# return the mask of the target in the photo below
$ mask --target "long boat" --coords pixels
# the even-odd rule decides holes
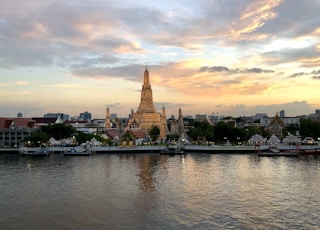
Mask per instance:
[[[181,149],[181,148],[177,146],[171,145],[172,146],[167,146],[166,148],[161,151],[160,150],[160,154],[169,155],[180,155],[185,153],[184,149]]]
[[[19,150],[20,157],[21,156],[46,156],[50,154],[50,153],[46,147],[21,147]]]
[[[67,156],[87,156],[91,155],[90,151],[82,147],[73,147],[68,150],[69,151],[64,152],[64,155]]]

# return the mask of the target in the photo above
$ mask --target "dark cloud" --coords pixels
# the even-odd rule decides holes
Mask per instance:
[[[308,73],[302,72],[298,72],[300,73],[295,73],[289,76],[289,78],[295,78],[301,76],[308,75]]]
[[[221,85],[225,85],[223,86],[229,85],[233,85],[243,83],[241,81],[235,80],[225,80],[218,83]]]
[[[237,73],[272,73],[275,71],[271,70],[267,70],[259,68],[240,69],[239,68],[231,69],[227,67],[223,66],[215,66],[211,67],[203,66],[201,68],[200,66],[199,72],[220,72]]]
[[[314,45],[309,47],[301,48],[295,48],[297,49],[292,48],[288,48],[274,51],[266,52],[261,54],[261,55],[269,60],[264,62],[271,65],[275,65],[293,62],[299,62],[301,63],[301,67],[310,67],[308,63],[304,63],[304,59],[306,60],[319,57],[319,53]]]
[[[316,79],[317,80],[319,78],[320,70],[315,70],[311,72],[301,72],[295,73],[287,77],[290,78],[294,78],[302,76],[312,76],[312,79]]]
[[[99,77],[97,78],[104,77],[117,77],[124,78],[130,80],[141,81],[141,71],[144,67],[142,65],[134,64],[120,66],[110,67],[106,66],[106,67],[97,66],[89,64],[84,64],[86,65],[75,65],[71,66],[71,73],[74,75],[81,77],[92,77],[94,78]]]
[[[319,24],[319,1],[315,0],[302,1],[300,0],[291,0],[287,1],[284,1],[277,7],[273,11],[277,16],[271,20],[266,21],[262,27],[252,33],[259,33],[268,34],[271,36],[276,33],[278,37],[298,37],[302,35],[308,34],[318,28]]]
[[[307,112],[304,114],[297,114],[299,115],[305,115],[309,114],[314,113],[314,108],[312,104],[310,104],[306,101],[295,101],[291,102],[282,104],[272,104],[268,105],[264,104],[262,105],[248,106],[241,104],[230,105],[226,105],[220,104],[216,105],[216,108],[219,114],[220,115],[229,114],[233,114],[237,116],[251,116],[256,114],[257,112],[262,113],[267,113],[268,116],[275,116],[278,111],[284,110],[286,114],[286,116],[296,116],[298,111],[303,111]]]
[[[111,108],[119,107],[121,104],[119,103],[114,103],[112,104],[107,104],[104,106]]]

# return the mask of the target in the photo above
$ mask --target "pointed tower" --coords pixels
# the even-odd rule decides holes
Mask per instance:
[[[109,109],[107,106],[106,111],[105,125],[105,129],[110,129],[111,127],[110,114]]]
[[[144,134],[148,135],[149,131],[152,126],[157,126],[160,130],[160,135],[162,139],[165,139],[167,134],[166,129],[167,131],[165,112],[164,106],[161,113],[157,112],[153,102],[153,98],[148,69],[146,68],[144,72],[144,76],[139,107],[135,113],[132,112],[130,118],[128,122],[128,129],[133,128],[139,128]]]
[[[160,127],[160,136],[162,139],[166,139],[167,135],[168,128],[167,127],[167,122],[165,110],[165,108],[163,105],[162,110],[161,118]]]
[[[138,108],[137,113],[155,113],[156,111],[156,110],[153,103],[153,99],[151,86],[149,80],[149,72],[146,67],[146,69],[144,72],[144,83],[142,87],[141,94],[140,104]]]
[[[185,130],[183,121],[183,117],[182,113],[181,108],[179,108],[179,112],[178,123],[178,132],[179,136],[180,136],[185,133]]]

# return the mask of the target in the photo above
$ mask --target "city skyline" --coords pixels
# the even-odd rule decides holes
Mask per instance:
[[[126,117],[132,109],[136,111],[139,104],[144,69],[148,67],[155,105],[159,113],[164,104],[168,116],[178,114],[178,109],[182,108],[183,115],[212,114],[239,116],[250,116],[256,113],[265,113],[272,116],[284,109],[288,117],[314,113],[320,106],[319,94],[320,72],[320,3],[316,0],[261,0],[229,1],[221,0],[203,1],[189,0],[163,1],[158,3],[141,0],[136,1],[72,0],[68,1],[56,0],[38,1],[4,0],[0,9],[0,116],[15,116],[19,112],[29,117],[61,112],[75,116],[88,110],[94,118],[104,118],[106,106],[120,117]]]

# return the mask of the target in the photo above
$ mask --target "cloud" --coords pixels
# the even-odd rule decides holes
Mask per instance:
[[[320,70],[314,70],[311,72],[301,72],[295,73],[287,77],[290,78],[294,78],[302,76],[311,76],[313,80],[314,79],[316,79],[317,80],[320,73]]]
[[[264,26],[264,23],[277,17],[277,15],[274,11],[275,8],[278,7],[282,0],[271,0],[273,1],[265,0],[257,0],[248,5],[241,14],[240,19],[234,22],[231,29],[230,34],[233,39],[240,40],[251,40],[252,38],[260,40],[261,36],[255,37],[251,35],[251,37],[247,35],[255,31]],[[266,38],[263,35],[262,38]]]
[[[265,105],[267,104],[259,105],[249,106],[242,104],[235,104],[231,105],[217,104],[215,113],[219,113],[217,114],[222,115],[234,114],[237,116],[251,116],[256,114],[257,113],[267,113],[268,116],[275,116],[276,113],[284,109],[286,116],[290,116],[303,115],[314,113],[314,105],[310,104],[306,101],[293,101],[293,102]],[[299,111],[307,111],[307,113],[305,114],[299,114]]]
[[[120,106],[122,104],[118,103],[115,103],[111,104],[107,104],[104,106],[111,108],[115,108]]]
[[[239,73],[272,73],[276,71],[270,70],[266,70],[259,68],[240,69],[239,68],[231,69],[227,67],[223,66],[215,66],[211,67],[204,66],[200,67],[199,72],[227,72],[232,74]]]

